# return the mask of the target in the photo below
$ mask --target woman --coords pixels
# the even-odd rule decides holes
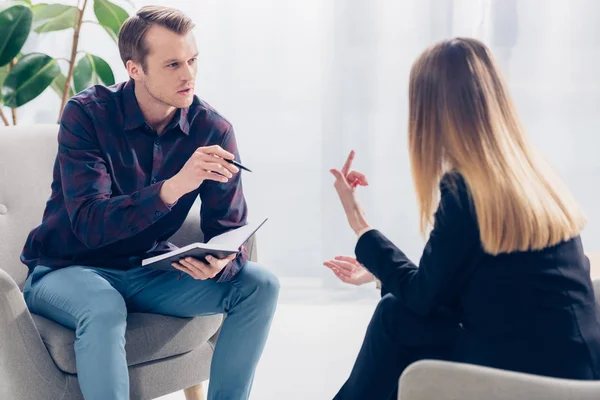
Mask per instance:
[[[578,379],[600,379],[600,314],[595,304],[589,269],[579,234],[585,223],[585,217],[570,193],[527,139],[506,88],[487,48],[479,41],[459,38],[442,42],[426,50],[414,64],[410,75],[409,98],[409,146],[412,172],[420,211],[422,232],[433,226],[418,267],[381,233],[369,226],[354,194],[356,186],[367,186],[366,176],[350,170],[353,151],[342,170],[330,170],[336,179],[335,186],[351,227],[357,234],[356,259],[339,257],[325,263],[341,280],[357,284],[377,278],[382,283],[382,296],[369,325],[363,345],[350,376],[334,399],[396,399],[399,376],[410,363],[423,358],[446,359],[549,376]]]

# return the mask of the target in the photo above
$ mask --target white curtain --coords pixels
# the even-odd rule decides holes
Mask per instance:
[[[406,144],[408,75],[412,62],[425,47],[438,40],[454,36],[473,36],[486,41],[502,66],[526,128],[585,208],[591,221],[583,236],[588,250],[600,251],[600,138],[600,80],[597,76],[600,66],[600,2],[593,0],[222,0],[180,1],[134,1],[136,6],[159,3],[183,9],[195,20],[200,59],[196,93],[224,114],[235,126],[243,160],[255,173],[245,175],[245,186],[252,217],[266,215],[271,218],[259,235],[259,261],[296,284],[337,285],[329,272],[321,264],[324,259],[340,254],[353,254],[354,241],[332,186],[331,167],[340,167],[351,148],[358,151],[354,167],[366,173],[371,185],[359,192],[369,220],[418,262],[424,242],[418,232],[417,213]],[[101,55],[113,65],[118,79],[126,79],[115,46],[100,28],[92,26],[82,35],[82,48]],[[53,93],[47,93],[20,111],[24,122],[55,122]],[[28,46],[55,50],[54,56],[67,56],[70,47],[67,33],[59,41],[63,46],[49,46],[48,39],[33,40]]]

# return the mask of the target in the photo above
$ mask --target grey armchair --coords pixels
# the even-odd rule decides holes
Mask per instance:
[[[517,399],[538,400],[600,400],[600,381],[583,381],[552,378],[460,363],[431,360],[423,360],[411,364],[404,372],[400,378],[398,400],[513,400]],[[600,306],[600,278],[596,278],[594,282],[596,301]],[[598,259],[598,256],[590,256],[591,260]]]
[[[28,232],[40,222],[44,205],[50,193],[51,176],[57,148],[57,124],[0,128],[0,399],[31,400],[58,399],[83,399],[77,380],[73,345],[75,336],[72,330],[28,311],[21,293],[27,270],[18,258]],[[126,348],[129,368],[132,399],[151,399],[183,389],[188,400],[203,398],[202,382],[208,379],[214,344],[224,315],[218,315],[185,319],[152,314],[132,313],[127,317]],[[182,228],[171,239],[176,245],[200,237],[199,218],[199,203],[196,203]],[[253,237],[248,247],[251,260],[256,261],[256,247]]]

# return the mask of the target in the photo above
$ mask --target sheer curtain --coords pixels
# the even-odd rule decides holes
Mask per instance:
[[[590,221],[583,238],[588,250],[600,251],[600,165],[599,148],[600,64],[600,2],[593,0],[306,0],[222,0],[180,1],[134,1],[136,6],[159,3],[183,9],[195,20],[200,59],[196,93],[223,113],[234,124],[244,162],[255,171],[243,177],[252,217],[265,215],[271,218],[258,237],[260,261],[294,284],[337,285],[329,271],[322,267],[322,260],[340,254],[352,254],[355,241],[347,225],[332,185],[331,167],[340,167],[351,148],[357,150],[355,168],[366,173],[371,184],[359,194],[371,224],[384,232],[418,262],[424,241],[419,232],[406,143],[408,74],[413,61],[424,48],[440,39],[460,35],[480,38],[489,45],[502,66],[525,127],[587,211]],[[82,47],[101,55],[115,67],[117,79],[126,79],[115,47],[103,32],[92,27],[81,39]],[[19,112],[23,122],[55,122],[52,93],[46,93]],[[54,50],[53,56],[67,56],[69,43],[67,33],[59,46],[48,47],[48,39],[33,39],[27,46]]]

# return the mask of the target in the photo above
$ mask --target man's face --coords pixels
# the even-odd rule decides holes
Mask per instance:
[[[197,60],[198,52],[194,36],[191,31],[184,35],[180,35],[160,26],[152,26],[148,31],[144,41],[149,51],[146,60],[146,66],[144,70],[140,70],[139,77],[135,83],[144,85],[148,94],[156,100],[172,107],[181,108],[190,106],[193,100],[195,79],[197,71]]]

